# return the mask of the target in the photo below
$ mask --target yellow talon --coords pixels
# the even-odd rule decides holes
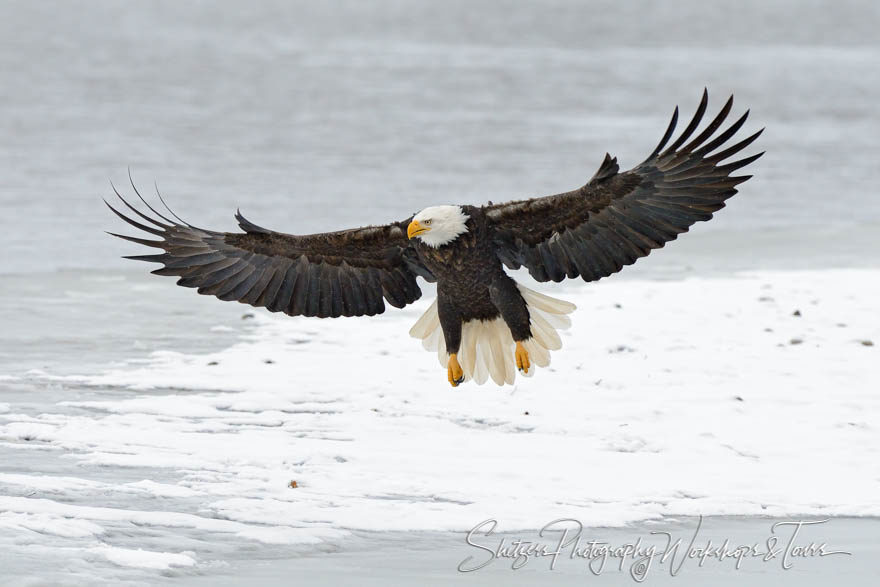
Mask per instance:
[[[522,343],[521,341],[516,342],[515,355],[515,360],[517,368],[521,371],[529,371],[530,367],[530,361],[529,354]]]
[[[454,387],[458,386],[464,379],[464,374],[455,354],[450,354],[448,362],[448,382]]]

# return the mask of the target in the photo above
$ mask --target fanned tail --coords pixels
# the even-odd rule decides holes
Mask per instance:
[[[514,384],[517,371],[514,356],[515,343],[508,327],[502,317],[491,320],[473,320],[463,324],[461,345],[457,357],[467,380],[472,380],[478,384],[485,384],[490,377],[497,385]],[[532,376],[536,367],[547,367],[550,363],[550,351],[561,349],[562,342],[558,332],[572,325],[568,315],[576,308],[574,304],[542,294],[517,283],[520,292],[526,302],[529,311],[532,338],[522,343],[531,357],[532,368],[522,373],[528,377]],[[437,353],[439,363],[443,368],[447,368],[448,356],[435,300],[410,330],[410,335],[421,340],[424,348]]]

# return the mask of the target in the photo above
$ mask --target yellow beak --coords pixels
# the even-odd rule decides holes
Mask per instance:
[[[425,233],[431,229],[422,225],[416,220],[413,220],[408,227],[407,233],[409,240],[416,236],[420,234]]]

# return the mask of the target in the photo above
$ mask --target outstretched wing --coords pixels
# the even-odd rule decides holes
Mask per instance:
[[[728,128],[713,138],[729,113],[734,99],[732,95],[720,112],[697,137],[685,144],[699,125],[706,110],[708,95],[704,89],[702,100],[691,122],[677,139],[663,151],[674,132],[678,116],[677,106],[663,139],[647,159],[632,170],[620,173],[616,159],[607,154],[597,173],[584,187],[567,193],[483,207],[494,230],[494,244],[499,258],[513,270],[525,265],[536,280],[543,281],[579,277],[589,282],[613,274],[675,238],[697,221],[709,220],[736,191],[735,186],[749,179],[751,175],[731,176],[733,172],[756,160],[762,153],[724,164],[720,164],[751,144],[763,130],[719,151],[746,122],[748,111]]]
[[[160,254],[125,257],[164,264],[153,274],[179,276],[178,285],[199,289],[198,293],[229,301],[233,300],[289,315],[328,317],[374,315],[385,310],[383,298],[394,307],[402,307],[418,299],[422,293],[416,282],[417,274],[433,282],[433,276],[420,262],[408,243],[406,232],[408,221],[328,233],[300,236],[271,231],[249,222],[239,213],[235,214],[243,233],[216,232],[195,227],[184,222],[171,212],[175,220],[165,217],[140,198],[156,217],[141,212],[116,192],[122,202],[136,215],[150,224],[144,224],[108,205],[121,218],[133,226],[157,236],[159,241],[109,233],[123,239],[164,250]]]

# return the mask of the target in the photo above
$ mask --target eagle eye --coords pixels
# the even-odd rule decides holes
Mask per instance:
[[[432,221],[431,219],[427,219],[423,221],[424,226],[425,225],[429,225],[433,222]]]

